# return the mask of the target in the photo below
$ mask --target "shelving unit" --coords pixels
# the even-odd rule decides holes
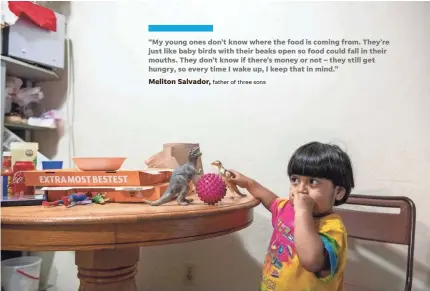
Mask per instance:
[[[4,127],[8,128],[12,130],[22,130],[41,131],[46,131],[53,130],[53,128],[45,127],[34,126],[30,125],[22,124],[18,124],[5,122]]]
[[[9,57],[5,56],[1,56],[2,66],[5,62],[6,70],[6,74],[9,75],[20,77],[24,79],[31,80],[35,82],[56,81],[60,79],[58,74],[55,72],[36,65],[31,64]]]
[[[21,138],[26,142],[29,142],[33,141],[33,132],[40,131],[50,131],[54,130],[54,128],[44,127],[34,126],[26,124],[17,124],[5,122],[4,127],[8,129],[15,134]]]
[[[3,46],[0,46],[1,74],[1,84],[0,88],[1,92],[0,107],[0,123],[1,141],[0,150],[8,149],[5,145],[4,140],[8,144],[13,141],[33,141],[33,133],[37,131],[52,131],[56,129],[47,127],[33,126],[26,124],[21,124],[6,122],[5,117],[6,91],[6,76],[14,76],[22,79],[26,87],[34,86],[36,83],[58,81],[61,79],[57,71],[43,66],[19,59],[7,56],[2,50]],[[25,38],[29,41],[39,41],[39,33],[32,31],[24,30],[28,33],[23,33],[19,32],[19,37]],[[49,43],[43,42],[44,36],[40,36],[43,41],[39,43],[38,48],[46,53],[50,56],[55,54],[59,50],[50,50]],[[20,252],[11,252],[7,250],[1,250],[2,259],[10,257],[17,257],[23,255],[29,255],[30,253],[26,251]],[[58,29],[65,21],[65,16],[57,13],[57,32],[62,37],[66,36],[64,29]],[[49,159],[38,152],[38,162]],[[43,286],[41,290],[57,290],[53,286]],[[0,170],[3,164],[1,154],[0,157]],[[61,9],[62,3],[58,3],[57,8]],[[62,57],[56,57],[57,61],[62,61]],[[46,3],[40,5],[46,7]],[[52,3],[50,1],[41,1],[46,2]],[[55,39],[61,39],[60,37]]]
[[[2,82],[1,93],[1,115],[2,117],[0,122],[1,134],[2,137],[1,142],[1,149],[3,149],[3,141],[5,134],[4,128],[7,128],[16,134],[27,142],[32,141],[32,133],[35,131],[45,131],[54,130],[51,128],[34,126],[23,124],[17,124],[5,122],[4,118],[5,114],[4,110],[6,98],[5,93],[5,86],[6,76],[15,76],[21,78],[26,81],[30,81],[36,83],[51,81],[56,81],[60,80],[59,75],[54,71],[45,68],[3,55],[1,57],[1,78]]]
[[[38,82],[55,81],[61,80],[60,79],[59,75],[55,72],[45,68],[32,64],[27,63],[13,58],[1,55],[1,84],[0,117],[1,144],[0,148],[3,152],[4,145],[3,142],[5,135],[10,135],[5,129],[16,134],[18,136],[22,138],[26,141],[32,141],[32,133],[36,131],[49,131],[55,129],[44,127],[40,127],[23,124],[17,124],[5,122],[5,111],[4,113],[6,98],[5,94],[6,86],[6,76],[15,76],[21,78],[25,81],[30,81],[34,83]],[[28,255],[30,253],[26,252],[10,251],[2,250],[1,254],[3,259]],[[0,168],[1,170],[3,165],[2,161],[2,157],[0,157]],[[43,289],[46,290],[53,290],[51,289]],[[51,286],[46,286],[47,288]]]

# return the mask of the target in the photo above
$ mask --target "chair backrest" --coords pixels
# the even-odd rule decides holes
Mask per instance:
[[[357,239],[380,242],[407,245],[408,249],[406,284],[406,290],[410,290],[412,284],[413,262],[415,238],[416,212],[415,205],[411,199],[401,196],[378,196],[351,194],[345,205],[354,205],[354,209],[348,209],[335,207],[335,212],[341,216],[346,227],[349,236]],[[367,211],[360,210],[360,206],[367,206],[379,208],[396,208],[400,211],[397,213],[391,213],[376,211]]]

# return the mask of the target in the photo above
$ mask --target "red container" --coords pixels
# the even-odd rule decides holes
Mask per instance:
[[[35,170],[34,162],[30,161],[16,161],[13,167],[13,175],[12,179],[13,195],[15,196],[30,195],[34,195],[34,186],[26,186],[25,181],[24,171],[30,171]]]

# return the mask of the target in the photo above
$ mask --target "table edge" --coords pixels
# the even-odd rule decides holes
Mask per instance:
[[[261,203],[258,199],[254,198],[246,203],[234,205],[228,207],[206,206],[209,208],[202,211],[202,209],[179,212],[165,212],[139,215],[138,213],[120,215],[104,216],[87,216],[78,217],[80,216],[68,217],[49,217],[36,219],[32,216],[14,217],[8,217],[1,214],[1,225],[61,225],[90,224],[110,224],[133,223],[141,223],[145,221],[176,219],[192,218],[198,216],[200,217],[213,215],[247,209],[251,209],[258,206]],[[146,205],[149,207],[159,207],[157,206],[152,206]],[[187,206],[183,206],[185,210]]]

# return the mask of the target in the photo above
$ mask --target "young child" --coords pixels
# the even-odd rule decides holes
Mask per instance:
[[[280,198],[254,180],[234,170],[232,181],[240,187],[247,189],[249,193],[259,200],[272,214],[272,224],[274,229],[263,267],[260,291],[272,290],[279,291],[343,291],[343,277],[347,256],[347,233],[341,218],[332,211],[333,206],[345,203],[354,185],[353,173],[350,159],[347,154],[337,146],[318,142],[311,142],[298,148],[291,157],[288,166],[288,175],[290,179],[289,198]]]

